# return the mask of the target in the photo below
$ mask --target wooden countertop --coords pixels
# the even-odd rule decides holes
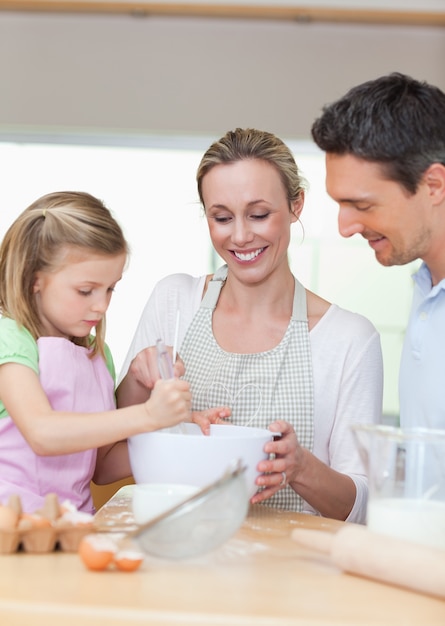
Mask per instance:
[[[116,571],[94,572],[86,570],[78,555],[55,552],[43,555],[20,553],[0,556],[0,622],[6,626],[115,626],[135,624],[197,626],[203,625],[268,626],[298,625],[303,626],[373,626],[402,625],[443,626],[445,622],[445,601],[342,573],[330,564],[326,557],[300,547],[291,540],[290,533],[296,527],[317,528],[334,532],[343,524],[336,521],[256,506],[252,508],[242,527],[234,537],[212,553],[185,561],[168,561],[147,557],[140,570],[131,574]],[[97,513],[96,520],[102,527],[111,521],[121,529],[130,528],[133,523],[130,506],[132,487],[124,487]]]

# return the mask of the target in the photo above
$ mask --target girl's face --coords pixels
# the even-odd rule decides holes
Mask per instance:
[[[68,339],[87,336],[103,317],[108,308],[115,285],[121,279],[126,259],[126,253],[111,256],[70,249],[68,247],[62,252],[60,265],[55,270],[37,272],[34,288],[34,292],[41,321],[47,336],[63,337]]]
[[[253,283],[262,281],[283,266],[288,267],[287,252],[290,240],[290,225],[297,220],[301,212],[304,200],[303,196],[290,207],[284,187],[278,172],[273,165],[263,160],[252,159],[214,166],[204,177],[202,183],[202,193],[211,240],[216,251],[227,264],[230,271],[241,280]]]

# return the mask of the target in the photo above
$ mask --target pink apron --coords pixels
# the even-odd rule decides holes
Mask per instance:
[[[79,509],[90,513],[94,511],[90,488],[90,482],[94,472],[97,450],[93,449],[82,452],[57,456],[39,456],[34,453],[21,434],[10,417],[0,419],[0,502],[5,504],[10,494],[18,494],[21,498],[23,510],[31,512],[41,507],[47,493],[56,493],[61,502],[68,499]],[[98,412],[115,408],[114,383],[103,358],[97,356],[93,359],[88,358],[88,349],[76,345],[66,339],[55,337],[42,337],[37,342],[39,353],[39,375],[42,386],[54,410],[80,412]]]

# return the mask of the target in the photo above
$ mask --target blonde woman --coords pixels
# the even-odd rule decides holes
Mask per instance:
[[[265,446],[271,458],[259,464],[258,491],[251,502],[364,523],[367,503],[367,477],[350,428],[352,421],[377,422],[382,411],[382,360],[379,335],[371,323],[362,316],[342,309],[305,289],[292,273],[287,259],[292,225],[299,220],[303,209],[305,189],[304,182],[289,148],[273,134],[255,129],[236,129],[212,144],[202,158],[197,175],[198,190],[215,250],[225,263],[213,276],[194,277],[182,274],[168,276],[156,286],[145,308],[123,369],[125,376],[118,389],[118,403],[122,406],[147,397],[158,375],[153,357],[153,346],[158,335],[172,343],[176,310],[180,308],[179,354],[185,365],[185,378],[190,382],[194,410],[227,404],[232,408],[232,423],[266,427],[282,436]]]

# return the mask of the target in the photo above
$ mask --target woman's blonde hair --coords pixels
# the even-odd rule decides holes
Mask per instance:
[[[232,131],[228,131],[222,138],[212,144],[204,154],[198,167],[196,179],[200,200],[203,206],[202,183],[205,176],[214,166],[233,163],[242,160],[252,160],[256,159],[265,161],[274,166],[281,178],[289,204],[300,198],[307,187],[307,182],[301,174],[290,149],[284,142],[272,133],[250,128],[245,129],[237,128]]]
[[[6,232],[0,248],[0,312],[4,316],[15,320],[18,325],[26,328],[36,340],[44,334],[34,294],[34,287],[37,271],[51,271],[57,267],[57,261],[62,248],[70,246],[79,250],[113,256],[123,253],[128,254],[129,249],[121,228],[101,201],[86,192],[54,192],[40,198],[23,211]],[[89,337],[73,338],[74,343],[92,348],[92,355],[97,353],[104,354],[105,334],[105,316],[96,327],[94,340]]]

